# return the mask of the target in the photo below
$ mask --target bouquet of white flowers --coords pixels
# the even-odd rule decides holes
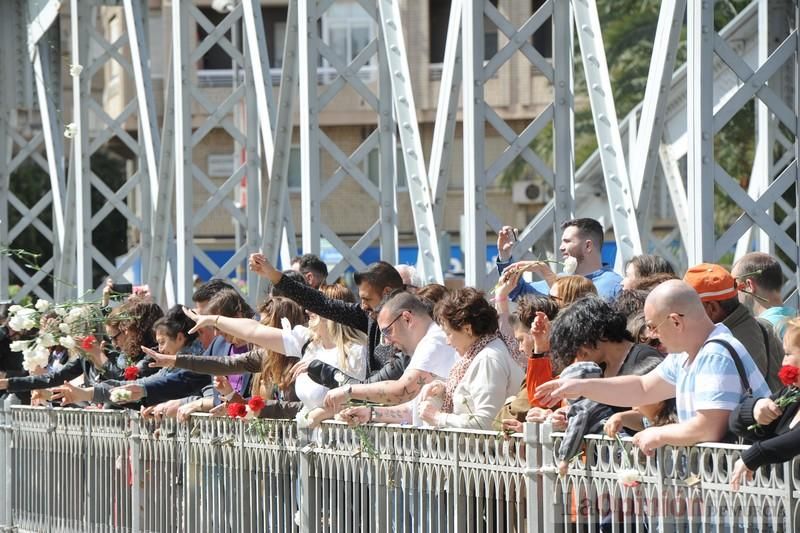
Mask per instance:
[[[90,348],[95,339],[94,334],[103,323],[103,316],[97,304],[85,304],[81,303],[60,305],[54,305],[46,300],[40,299],[32,306],[13,305],[9,309],[8,326],[15,331],[22,332],[38,330],[38,334],[34,339],[11,342],[11,351],[23,352],[23,368],[30,371],[47,366],[51,347],[61,346],[68,350],[71,359],[78,357],[84,351]]]

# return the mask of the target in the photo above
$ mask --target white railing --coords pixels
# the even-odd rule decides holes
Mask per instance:
[[[796,531],[800,475],[795,462],[765,469],[736,493],[729,489],[729,474],[743,446],[705,445],[688,448],[665,448],[649,459],[627,448],[642,478],[639,487],[623,488],[616,479],[622,466],[622,452],[614,440],[588,436],[584,459],[573,462],[568,475],[558,478],[553,459],[562,435],[550,432],[549,426],[526,425],[526,434],[505,438],[495,433],[375,425],[356,430],[332,423],[310,434],[289,421],[263,420],[258,428],[245,421],[195,415],[188,424],[147,422],[130,412],[16,407],[3,409],[0,401],[0,527],[24,531],[224,531],[237,532],[356,531],[441,532],[660,531]]]

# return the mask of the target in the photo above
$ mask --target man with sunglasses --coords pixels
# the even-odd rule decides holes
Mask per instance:
[[[337,411],[341,409],[348,400],[358,400],[369,401],[386,405],[394,405],[413,400],[425,385],[435,380],[446,380],[453,365],[458,357],[454,349],[448,345],[445,334],[441,327],[433,321],[426,306],[412,294],[404,291],[397,291],[389,296],[378,312],[377,321],[384,344],[390,344],[410,357],[410,361],[402,375],[398,379],[376,383],[344,386],[329,391],[325,399],[325,406]]]

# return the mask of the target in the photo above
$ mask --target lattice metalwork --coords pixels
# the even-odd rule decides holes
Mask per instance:
[[[688,15],[688,133],[689,208],[693,229],[688,247],[690,263],[715,261],[732,249],[750,227],[757,225],[775,246],[794,287],[792,299],[797,300],[797,279],[800,262],[800,244],[796,236],[798,213],[797,199],[798,161],[797,156],[798,112],[796,94],[779,94],[787,87],[773,82],[786,64],[790,75],[797,76],[797,61],[800,43],[796,26],[783,35],[776,31],[772,36],[780,42],[773,51],[768,49],[768,43],[760,44],[758,63],[753,68],[715,31],[713,18],[715,1],[691,3]],[[757,177],[751,191],[756,197],[749,195],[717,162],[715,157],[714,138],[744,105],[754,98],[758,101],[761,146],[759,150]],[[715,208],[715,189],[730,199],[743,214],[718,237],[711,215]],[[714,106],[712,76],[716,55],[737,78],[736,87],[727,94],[721,105]],[[759,5],[759,25],[768,26],[769,9],[781,9],[762,1]],[[798,10],[783,4],[786,16]],[[773,127],[769,125],[769,113],[778,123]],[[795,235],[789,235],[786,228],[795,225]]]
[[[756,0],[722,30],[711,27],[714,2],[663,1],[643,104],[617,123],[595,2],[546,0],[528,17],[510,0],[452,0],[430,155],[426,161],[402,20],[412,8],[402,2],[384,0],[288,1],[280,69],[270,64],[269,39],[259,0],[232,1],[229,13],[210,21],[207,8],[186,0],[171,3],[171,57],[147,48],[151,4],[139,0],[78,2],[36,1],[15,0],[13,13],[2,20],[4,42],[17,53],[3,57],[4,66],[15,75],[3,78],[0,159],[0,217],[5,223],[9,210],[21,213],[19,225],[0,224],[0,242],[10,248],[21,231],[33,227],[53,243],[53,259],[33,273],[13,257],[0,254],[0,278],[12,272],[24,281],[21,293],[62,298],[91,294],[99,271],[119,280],[136,261],[160,302],[188,301],[196,260],[215,277],[234,273],[249,253],[260,248],[274,261],[286,262],[297,250],[288,184],[294,133],[300,139],[301,222],[299,234],[304,252],[320,252],[324,238],[343,256],[331,272],[332,279],[349,267],[364,268],[360,254],[377,241],[383,258],[394,263],[398,257],[398,182],[407,183],[423,274],[429,280],[441,280],[440,238],[450,169],[464,171],[465,282],[482,287],[492,285],[494,270],[485,266],[487,237],[510,220],[489,210],[485,192],[512,162],[522,160],[552,188],[553,198],[529,221],[512,253],[516,260],[530,254],[531,245],[557,234],[556,225],[572,215],[597,217],[614,229],[620,260],[644,250],[662,254],[679,267],[757,248],[775,253],[791,280],[784,296],[796,298],[798,253],[797,166],[797,5]],[[546,78],[553,101],[530,123],[512,125],[485,95],[485,86],[516,56]],[[737,112],[755,99],[757,153],[746,192],[714,161],[713,140]],[[336,235],[320,208],[346,181],[353,180],[377,205],[377,219],[366,223],[361,237]],[[573,49],[580,51],[599,150],[576,170],[573,152]],[[336,138],[321,119],[323,112],[341,96],[360,99],[371,115],[358,142]],[[220,265],[195,238],[202,223],[219,215],[239,235],[234,256]],[[9,193],[9,175],[27,159],[48,172],[51,188],[28,206]],[[370,21],[368,36],[353,49],[334,43],[324,29],[332,13],[357,9]],[[113,212],[121,213],[129,228],[129,252],[117,260],[98,249],[91,233]],[[89,169],[91,156],[111,144],[128,158],[129,180],[119,188],[109,188]],[[198,161],[213,134],[232,144],[236,163],[216,182]],[[208,87],[208,76],[197,65],[212,49],[232,62],[230,90]],[[127,99],[112,111],[92,85],[110,72],[128,80]],[[714,190],[740,209],[742,215],[717,235],[713,232]],[[150,63],[157,53],[166,65],[164,109],[156,104]],[[547,61],[532,43],[532,35],[547,24],[553,27],[553,58]],[[675,68],[675,55],[685,15],[691,51],[689,67]],[[60,33],[70,49],[68,62],[84,69],[73,77],[49,44]],[[552,164],[530,147],[533,139],[553,128]],[[486,151],[486,129],[495,131],[509,146],[492,162]],[[484,27],[497,28],[499,50],[485,58]],[[56,295],[47,295],[41,283],[48,275],[75,283],[76,289],[56,283]],[[65,120],[61,100],[71,84],[73,114]],[[111,9],[118,14],[118,30],[97,23]],[[460,120],[464,160],[452,161]],[[106,203],[93,213],[89,204],[92,191],[103,193]],[[674,218],[673,228],[652,227],[656,211],[662,220]],[[235,190],[246,190],[247,210],[237,205]],[[74,139],[64,141],[65,122],[75,122]],[[248,291],[257,299],[259,281],[248,278]],[[367,172],[370,154],[378,154],[375,172]],[[52,212],[53,224],[42,222],[44,212]]]
[[[65,190],[63,128],[61,94],[58,89],[60,72],[59,33],[50,28],[58,13],[53,5],[45,5],[28,24],[30,14],[22,1],[10,3],[1,20],[3,47],[2,68],[5,73],[0,92],[0,248],[19,249],[17,239],[24,230],[33,230],[52,243],[53,257],[46,261],[38,261],[29,257],[0,253],[0,299],[9,299],[7,279],[12,272],[22,283],[20,294],[32,293],[42,298],[50,298],[44,283],[48,277],[65,275],[59,269],[61,259],[68,259],[70,254],[61,254],[70,233],[64,226],[64,217],[67,199]],[[11,175],[23,169],[27,164],[50,176],[50,186],[41,189],[40,194],[26,203],[12,192]],[[46,223],[42,218],[50,211],[53,223]],[[12,227],[10,217],[15,212],[19,218]],[[27,250],[33,253],[49,255],[46,250]],[[26,266],[32,264],[39,268],[34,270]],[[26,47],[26,34],[31,41]]]

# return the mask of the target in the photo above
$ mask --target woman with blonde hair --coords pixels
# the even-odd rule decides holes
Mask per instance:
[[[309,361],[318,359],[337,368],[341,372],[363,380],[366,373],[366,337],[363,332],[322,318],[310,312],[308,327],[281,320],[282,327],[264,325],[252,319],[227,317],[218,315],[199,315],[190,310],[186,310],[188,316],[197,322],[194,329],[210,326],[225,334],[254,343],[265,350],[301,360],[292,369],[287,382],[295,382],[295,394],[304,405],[298,416],[299,423],[313,426],[334,414],[321,407],[328,388],[318,384],[311,380],[306,373]],[[207,371],[193,363],[200,358],[187,356],[174,357],[149,352],[158,366],[179,366],[200,372]],[[326,285],[319,289],[329,298],[354,302],[355,298],[350,290],[338,285]],[[258,368],[274,378],[280,374],[274,371],[279,366],[266,365]],[[213,363],[206,358],[202,358],[203,365]]]

